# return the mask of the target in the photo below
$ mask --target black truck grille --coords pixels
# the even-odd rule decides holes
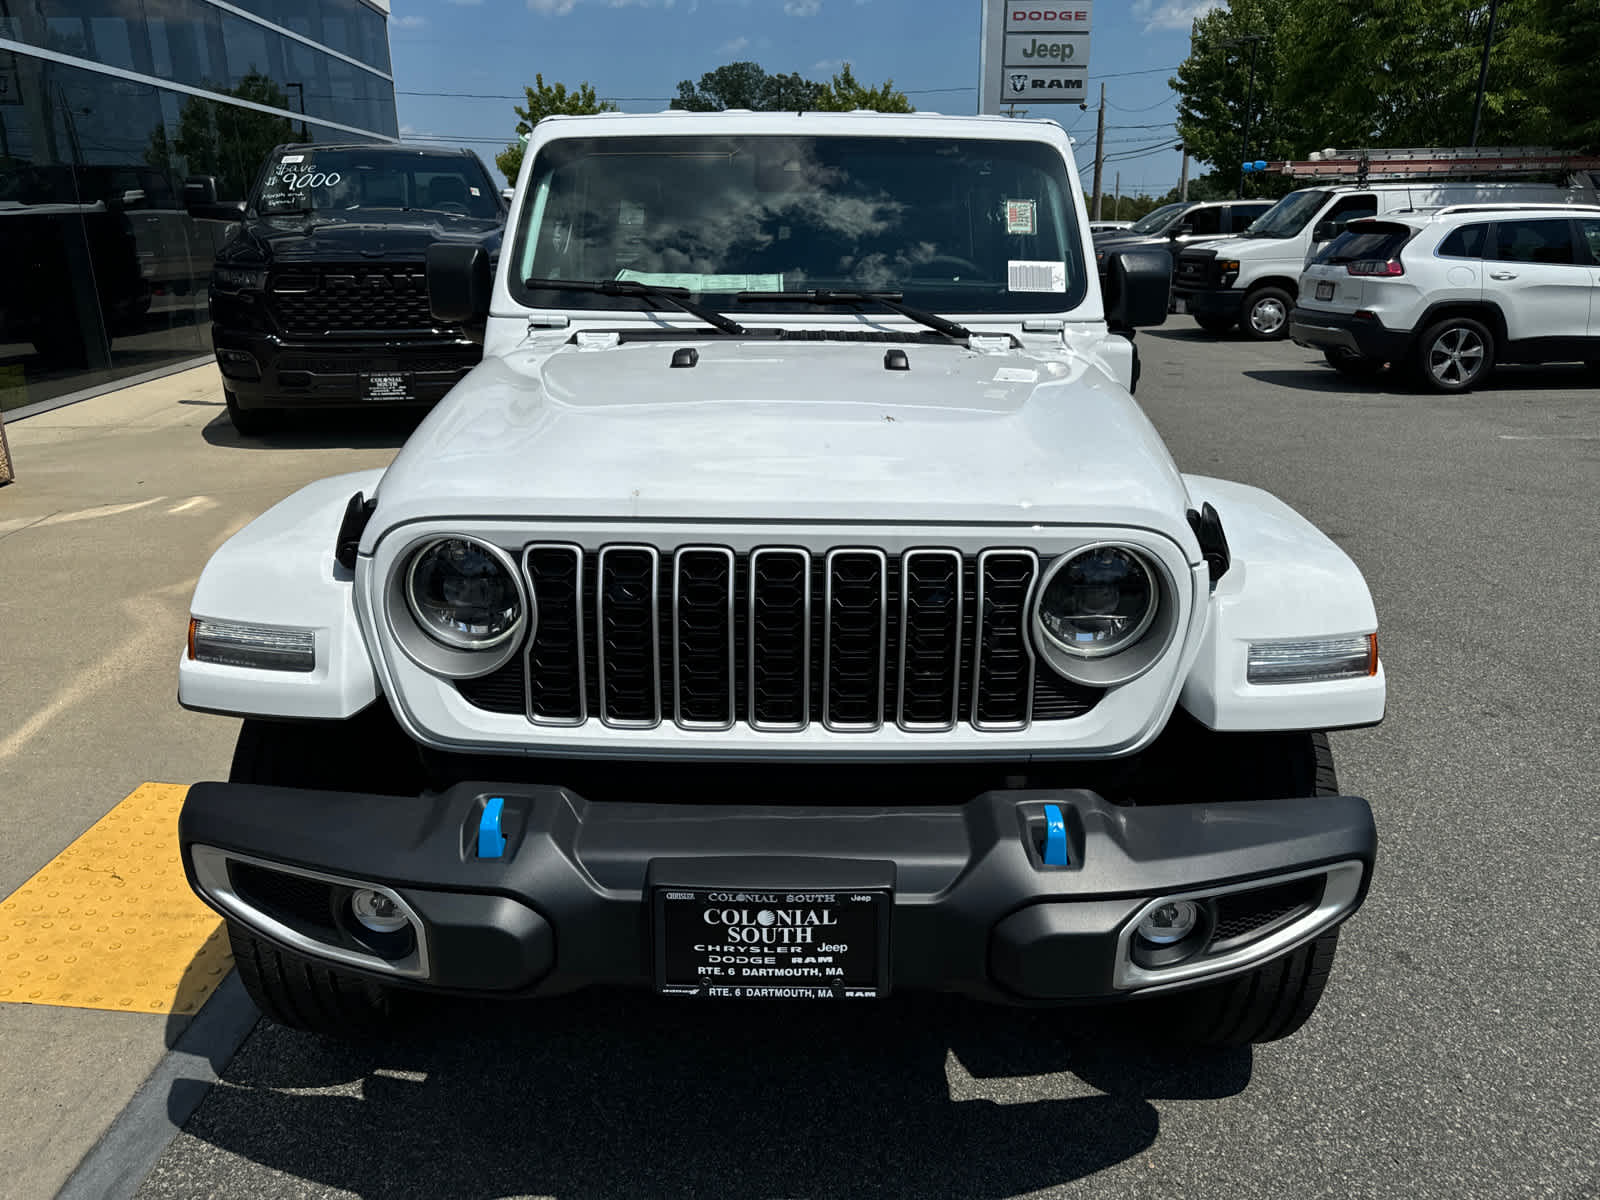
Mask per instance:
[[[429,330],[433,328],[424,264],[418,263],[357,263],[275,268],[268,281],[268,301],[280,327],[288,334],[311,335]]]
[[[1191,286],[1203,286],[1210,282],[1211,268],[1216,258],[1215,251],[1186,251],[1180,254],[1175,265],[1174,276],[1174,283]]]
[[[1016,730],[1034,721],[1067,720],[1089,711],[1103,694],[1036,668],[1027,630],[1028,610],[1041,567],[1031,550],[991,550],[965,557],[953,549],[915,549],[895,557],[877,549],[844,547],[822,553],[771,546],[743,555],[723,546],[685,546],[670,554],[644,545],[613,545],[594,552],[563,543],[528,546],[522,559],[538,616],[534,635],[510,663],[490,675],[455,685],[470,703],[489,711],[525,713],[535,724],[577,725],[597,716],[613,727],[649,728],[668,720],[687,730],[726,730],[741,722],[761,731],[794,731],[816,722],[832,730],[868,732],[889,724],[916,731],[948,731],[963,723],[985,730]]]

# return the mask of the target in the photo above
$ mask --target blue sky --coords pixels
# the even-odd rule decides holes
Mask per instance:
[[[401,133],[459,140],[477,150],[492,167],[492,155],[514,135],[513,98],[446,98],[442,92],[518,97],[537,72],[571,87],[587,79],[601,96],[616,98],[625,112],[665,109],[678,84],[731,61],[754,60],[768,71],[826,78],[848,59],[858,79],[873,85],[891,77],[919,109],[964,114],[976,112],[980,9],[977,0],[393,0],[390,33]],[[1146,150],[1171,140],[1176,101],[1165,81],[1187,52],[1190,23],[1219,0],[1097,0],[1093,12],[1089,80],[1091,104],[1105,81],[1107,100],[1107,193],[1120,169],[1124,194],[1165,191],[1177,184],[1181,158],[1173,149]],[[1077,138],[1085,186],[1090,186],[1096,113],[1038,105],[1029,116],[1054,116]]]

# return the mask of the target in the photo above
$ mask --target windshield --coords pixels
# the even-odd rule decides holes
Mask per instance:
[[[1076,306],[1086,290],[1075,203],[1063,159],[1045,142],[907,137],[667,136],[557,139],[541,148],[533,165],[514,250],[513,294],[530,306],[635,309],[647,306],[641,297],[526,287],[527,279],[624,280],[685,288],[703,304],[732,307],[736,293],[824,289],[901,292],[905,304],[938,312],[1060,312]],[[741,304],[741,310],[807,311],[803,305]]]
[[[1244,236],[1257,237],[1288,238],[1297,235],[1322,206],[1329,193],[1319,190],[1310,190],[1291,193],[1250,224]]]
[[[1159,207],[1132,224],[1128,229],[1128,233],[1147,235],[1159,232],[1169,223],[1192,205],[1185,203],[1174,203]]]
[[[499,217],[497,194],[484,168],[475,157],[373,146],[330,149],[307,147],[277,153],[262,177],[252,206],[263,215],[298,213],[356,213],[373,210],[413,210],[487,219]]]

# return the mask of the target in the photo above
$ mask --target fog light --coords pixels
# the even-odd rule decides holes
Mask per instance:
[[[361,889],[354,892],[351,898],[351,907],[358,922],[369,931],[379,934],[393,934],[408,928],[409,921],[390,897],[382,893],[369,889]]]
[[[1182,900],[1164,902],[1150,911],[1137,926],[1137,934],[1152,945],[1163,946],[1178,943],[1190,935],[1195,929],[1199,920],[1199,908],[1194,902]]]

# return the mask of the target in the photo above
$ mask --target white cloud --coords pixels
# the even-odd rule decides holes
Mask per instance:
[[[843,66],[844,59],[822,59],[812,64],[811,70],[818,72],[834,72],[838,70]]]
[[[572,12],[577,0],[527,0],[527,7],[532,11],[541,15],[554,16],[563,16]]]
[[[447,0],[448,3],[459,6],[480,6],[484,0]]]
[[[419,16],[403,16],[392,18],[391,23],[396,28],[408,30],[420,29],[426,26],[427,22],[426,18]]]
[[[786,15],[793,17],[809,17],[817,15],[822,6],[821,0],[786,0],[783,7]]]
[[[721,44],[717,50],[717,54],[736,54],[750,47],[750,39],[742,34]]]
[[[1216,9],[1226,7],[1225,0],[1159,0],[1136,0],[1132,8],[1132,16],[1144,21],[1144,32],[1189,30],[1195,20]]]

